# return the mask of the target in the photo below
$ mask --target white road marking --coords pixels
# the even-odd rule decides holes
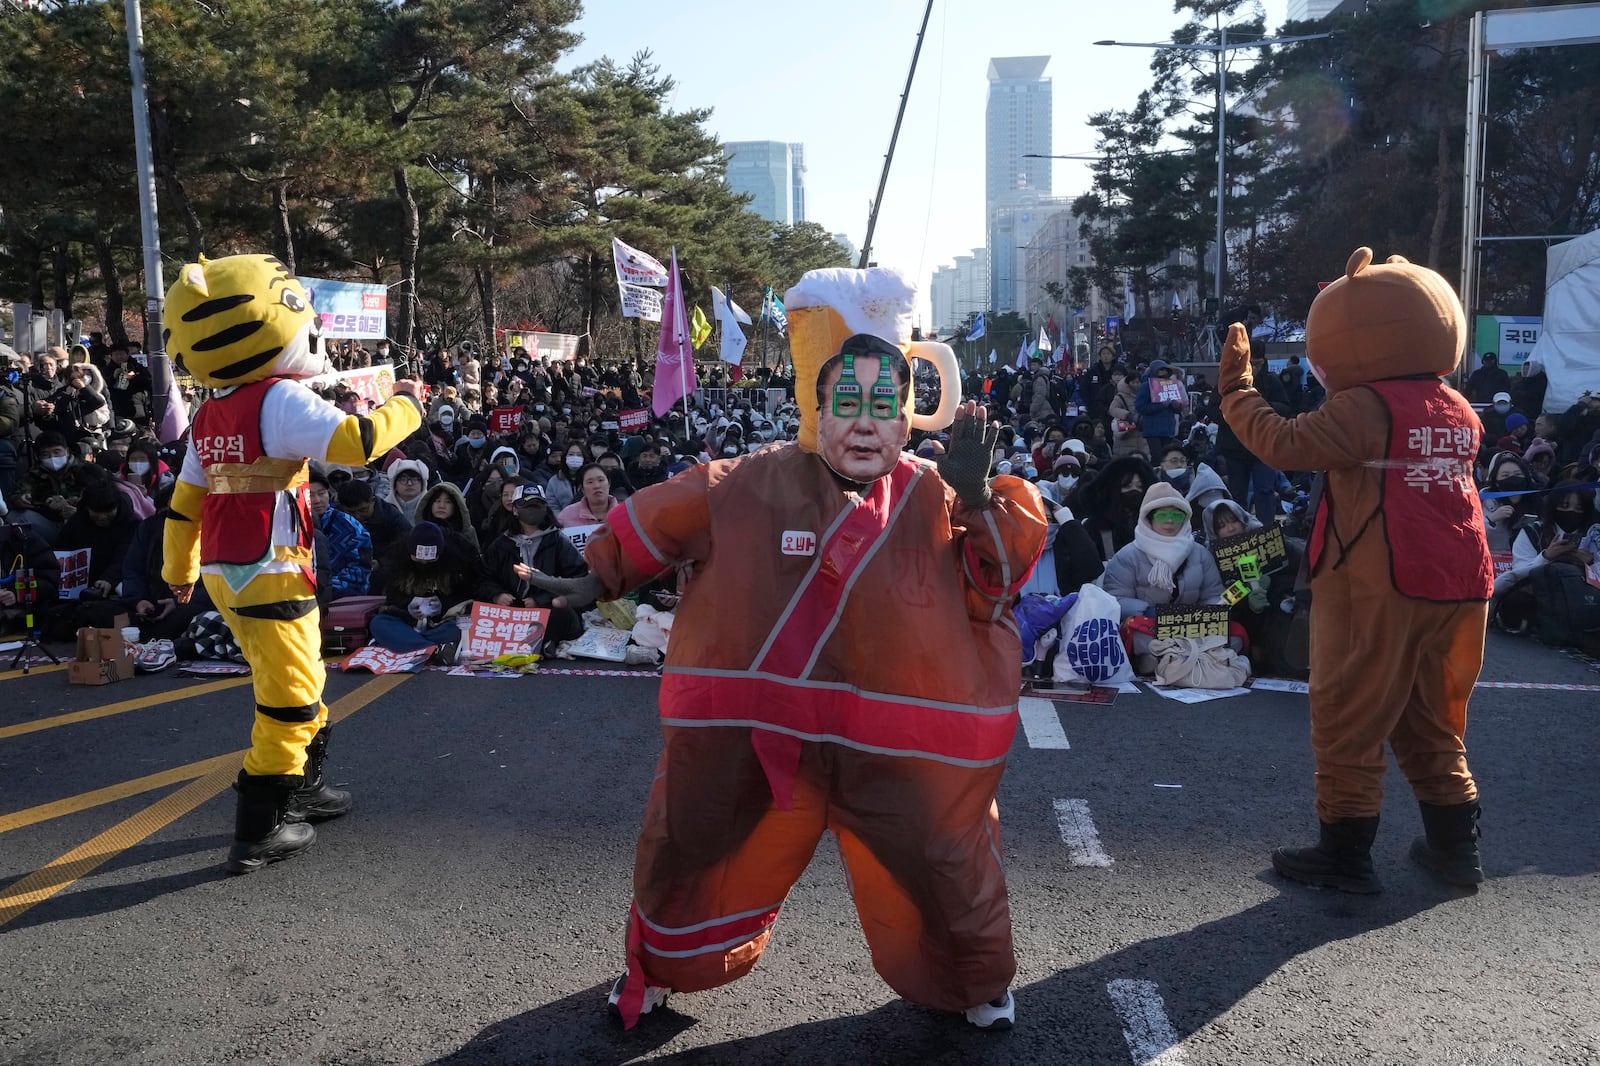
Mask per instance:
[[[1034,697],[1020,698],[1018,705],[1019,715],[1030,747],[1037,749],[1069,749],[1070,745],[1052,701]]]
[[[1188,1060],[1168,1017],[1157,983],[1148,980],[1118,979],[1108,983],[1107,992],[1122,1023],[1124,1038],[1135,1066],[1186,1066]]]
[[[1103,849],[1091,816],[1087,801],[1080,799],[1055,799],[1054,806],[1062,841],[1067,846],[1072,865],[1107,867],[1114,862]]]

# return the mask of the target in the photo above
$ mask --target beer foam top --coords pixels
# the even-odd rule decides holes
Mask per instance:
[[[786,309],[826,306],[838,313],[852,333],[870,334],[900,345],[909,344],[914,320],[916,289],[910,280],[894,268],[847,269],[831,268],[807,272],[785,295]]]

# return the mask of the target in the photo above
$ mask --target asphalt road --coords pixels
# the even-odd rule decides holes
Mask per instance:
[[[1021,730],[999,798],[1019,960],[1017,1029],[996,1035],[897,1000],[872,972],[835,852],[826,840],[786,906],[771,947],[754,975],[728,988],[682,997],[625,1035],[603,1014],[604,992],[620,969],[634,835],[657,753],[653,678],[553,677],[510,679],[331,677],[328,698],[338,714],[330,776],[356,793],[356,812],[324,827],[309,854],[247,878],[223,875],[237,752],[247,744],[249,689],[165,676],[86,690],[52,672],[0,683],[0,1063],[622,1064],[627,1062],[722,1063],[1600,1064],[1600,841],[1589,802],[1600,743],[1600,691],[1480,689],[1467,739],[1484,798],[1487,886],[1473,897],[1438,889],[1404,858],[1419,823],[1405,784],[1393,773],[1376,859],[1388,891],[1371,899],[1321,892],[1276,880],[1265,859],[1274,844],[1310,841],[1314,828],[1304,695],[1261,692],[1189,707],[1141,691],[1109,706],[1056,705],[1069,748],[1032,748]],[[1532,643],[1493,636],[1484,681],[1599,685],[1595,669]],[[110,705],[117,713],[65,722],[49,720]]]

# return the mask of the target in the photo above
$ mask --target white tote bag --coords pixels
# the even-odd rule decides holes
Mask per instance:
[[[1080,589],[1077,600],[1062,624],[1062,640],[1054,662],[1054,678],[1057,683],[1074,683],[1113,688],[1133,679],[1133,670],[1120,636],[1120,608],[1117,600],[1099,586],[1087,584]]]

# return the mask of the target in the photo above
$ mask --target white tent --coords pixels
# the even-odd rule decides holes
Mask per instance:
[[[1546,411],[1562,412],[1575,403],[1584,391],[1600,392],[1600,229],[1581,237],[1552,246],[1547,252],[1546,298],[1541,335],[1529,358],[1542,364],[1548,376],[1549,385],[1544,405]]]

